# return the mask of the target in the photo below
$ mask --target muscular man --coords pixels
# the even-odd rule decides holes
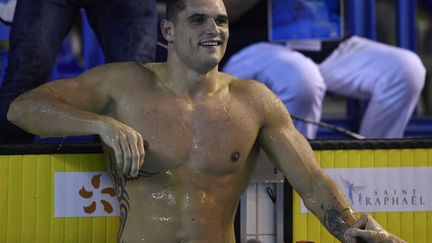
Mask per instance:
[[[296,130],[284,105],[273,93],[262,84],[249,80],[240,80],[218,71],[218,64],[225,52],[229,34],[227,14],[222,0],[172,0],[167,3],[167,19],[161,22],[162,33],[168,42],[168,59],[166,63],[140,65],[134,62],[108,64],[88,71],[77,77],[46,84],[22,95],[13,102],[8,113],[8,118],[17,125],[32,133],[42,136],[58,136],[98,134],[106,145],[107,167],[115,183],[121,210],[121,226],[119,232],[119,242],[234,242],[234,232],[233,221],[240,196],[248,184],[260,147],[264,150],[300,195],[307,206],[333,235],[342,240],[345,232],[356,220],[346,200],[330,178],[320,169],[306,140]]]

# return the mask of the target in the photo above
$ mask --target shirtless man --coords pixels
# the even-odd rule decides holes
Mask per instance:
[[[116,186],[121,210],[121,223],[117,241],[126,243],[135,242],[167,243],[172,242],[199,242],[234,243],[234,217],[241,194],[245,189],[255,166],[259,148],[263,149],[300,195],[307,206],[333,235],[342,241],[344,233],[356,220],[345,198],[332,181],[318,166],[308,142],[297,132],[283,103],[263,85],[251,80],[240,80],[218,71],[218,64],[224,54],[229,35],[227,14],[222,0],[174,0],[167,3],[167,19],[161,22],[162,33],[168,42],[168,59],[166,63],[141,65],[133,62],[107,64],[88,71],[78,77],[49,83],[26,93],[15,100],[11,106],[8,115],[9,120],[28,131],[41,136],[60,136],[98,134],[106,146],[107,166]]]

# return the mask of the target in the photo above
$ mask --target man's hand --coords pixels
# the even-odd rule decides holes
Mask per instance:
[[[352,227],[345,232],[345,238],[346,242],[356,242],[355,238],[364,240],[369,243],[405,243],[407,242],[391,234],[380,226],[370,215],[363,215]]]
[[[144,141],[140,133],[136,131],[128,126],[112,118],[106,117],[102,123],[99,135],[104,143],[113,150],[115,157],[117,165],[118,170],[124,175],[129,174],[131,177],[136,178],[140,169],[144,162],[145,151],[144,146]]]

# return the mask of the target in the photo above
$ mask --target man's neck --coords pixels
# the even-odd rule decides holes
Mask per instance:
[[[197,72],[186,65],[177,57],[169,57],[165,67],[166,78],[163,85],[167,86],[175,95],[180,96],[199,96],[215,92],[219,89],[218,81],[217,77],[219,72],[218,71],[218,66],[214,67],[213,69],[208,72],[204,73]]]

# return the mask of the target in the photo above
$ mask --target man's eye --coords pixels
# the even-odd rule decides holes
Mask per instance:
[[[227,22],[229,22],[225,19],[216,19],[215,22],[218,26],[223,26],[227,25]]]
[[[205,22],[205,18],[203,17],[195,17],[197,18],[193,18],[191,21],[196,24],[203,24]]]

